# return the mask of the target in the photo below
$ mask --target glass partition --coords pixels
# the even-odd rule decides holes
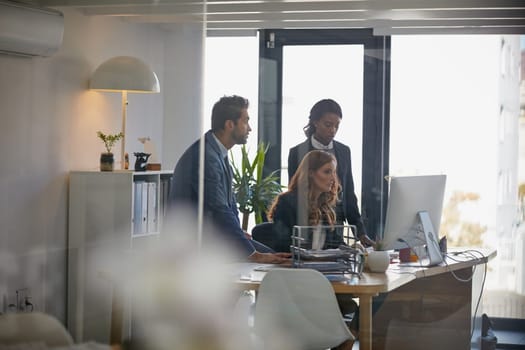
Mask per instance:
[[[489,316],[523,318],[525,297],[523,260],[524,252],[523,217],[518,216],[518,185],[523,182],[523,174],[518,172],[518,151],[522,135],[518,134],[519,108],[519,63],[520,48],[518,36],[477,35],[473,36],[450,35],[446,36],[392,36],[392,53],[390,141],[390,175],[447,174],[447,182],[440,236],[446,235],[449,246],[486,246],[496,248],[498,252],[496,259],[490,263],[484,291],[484,310]]]

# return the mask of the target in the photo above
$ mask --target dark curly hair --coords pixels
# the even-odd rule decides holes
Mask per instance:
[[[327,113],[333,113],[337,115],[342,119],[342,109],[338,103],[331,99],[323,99],[314,104],[310,111],[309,122],[303,129],[307,137],[311,136],[315,133],[316,129],[314,123],[316,121],[320,120],[323,115]]]

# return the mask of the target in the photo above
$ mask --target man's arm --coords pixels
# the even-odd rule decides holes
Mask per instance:
[[[231,202],[227,199],[229,194],[224,172],[220,160],[211,156],[209,162],[206,162],[205,169],[205,210],[211,214],[215,222],[226,236],[245,251],[249,261],[260,263],[272,263],[277,264],[290,262],[290,253],[263,253],[256,251],[249,238],[247,238],[241,227],[238,215],[238,210],[234,201]]]
[[[204,209],[207,215],[211,217],[215,223],[227,239],[230,240],[244,251],[245,251],[247,256],[254,254],[255,250],[252,244],[246,237],[243,230],[241,228],[238,216],[234,213],[238,212],[232,205],[229,200],[228,182],[223,171],[220,158],[209,156],[206,160],[205,166],[204,187]]]

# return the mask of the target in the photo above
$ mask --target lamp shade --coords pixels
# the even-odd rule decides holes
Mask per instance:
[[[155,93],[160,92],[160,87],[158,79],[156,75],[149,66],[139,59],[128,56],[117,56],[104,62],[96,69],[91,78],[90,85],[90,89],[104,91],[127,91],[132,92]]]

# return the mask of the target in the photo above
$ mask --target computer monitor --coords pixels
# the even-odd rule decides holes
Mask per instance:
[[[442,257],[439,248],[439,233],[446,179],[446,175],[422,175],[420,176],[389,176],[390,186],[385,225],[382,239],[385,249],[399,249],[426,245],[429,257],[437,259]]]

